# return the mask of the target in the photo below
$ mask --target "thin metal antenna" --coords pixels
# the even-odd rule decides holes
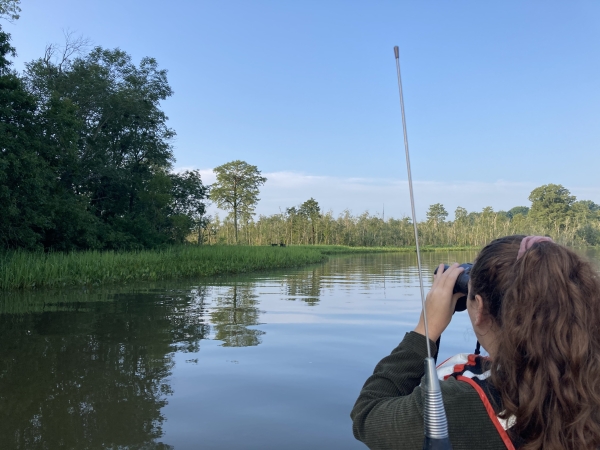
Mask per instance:
[[[425,394],[424,403],[424,440],[423,449],[432,450],[447,450],[452,448],[449,438],[448,427],[441,391],[434,360],[431,356],[429,333],[425,303],[425,298],[419,242],[414,200],[408,141],[399,58],[399,48],[395,45],[394,50],[396,63],[404,139],[411,206],[412,220],[413,224],[416,247],[418,269],[420,289],[428,356],[425,360],[425,372],[421,387]]]
[[[421,260],[416,216],[415,209],[412,180],[408,142],[403,95],[400,67],[399,58],[399,47],[395,45],[394,50],[396,62],[397,73],[400,101],[404,139],[409,188],[411,205],[412,220],[413,224],[416,247],[419,281],[422,306],[424,318],[425,331],[427,339],[427,347],[428,357],[431,358],[431,352],[429,338],[428,325],[425,307],[425,299]]]

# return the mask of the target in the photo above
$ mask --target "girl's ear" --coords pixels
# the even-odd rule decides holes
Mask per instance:
[[[483,299],[480,295],[476,295],[474,299],[475,305],[475,325],[479,326],[483,325],[486,320],[487,320],[487,316],[485,315]]]

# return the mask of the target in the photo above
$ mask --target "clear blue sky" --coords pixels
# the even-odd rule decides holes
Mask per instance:
[[[62,41],[62,29],[70,28],[106,48],[120,47],[136,59],[151,55],[167,70],[175,95],[163,105],[178,136],[175,142],[176,168],[191,167],[207,170],[237,158],[258,166],[268,178],[258,210],[267,214],[315,196],[325,209],[377,212],[385,202],[386,214],[399,215],[409,211],[394,60],[392,46],[400,45],[408,129],[419,214],[432,202],[442,201],[451,212],[459,204],[471,210],[490,205],[497,209],[528,203],[526,198],[533,187],[548,183],[561,183],[581,199],[600,200],[600,2],[596,0],[576,1],[388,1],[276,0],[206,1],[22,0],[21,20],[4,26],[11,34],[19,55],[16,67],[43,54],[45,44]]]

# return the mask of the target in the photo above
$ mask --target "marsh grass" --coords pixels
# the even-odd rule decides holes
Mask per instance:
[[[134,252],[90,251],[67,253],[38,253],[19,251],[0,254],[0,291],[31,289],[46,287],[55,288],[70,286],[99,285],[145,281],[169,280],[243,273],[281,268],[297,267],[324,261],[328,255],[338,255],[359,253],[414,252],[414,248],[319,246],[262,247],[254,246],[178,246],[160,250],[147,250]],[[425,248],[424,251],[439,250],[458,250],[462,248]]]
[[[149,281],[211,276],[222,274],[232,274],[269,269],[300,266],[323,261],[327,257],[318,250],[305,247],[288,247],[284,248],[256,247],[213,246],[209,247],[183,246],[159,250],[150,250],[135,252],[104,252],[92,251],[69,253],[34,253],[21,251],[6,253],[0,256],[0,290],[27,289],[42,287],[57,287],[83,285],[94,285],[140,281]]]
[[[317,249],[325,255],[329,255],[361,253],[387,253],[391,252],[412,253],[416,252],[416,247],[360,247],[315,245],[317,246],[309,246],[309,248]],[[453,251],[463,251],[478,250],[480,247],[439,247],[428,246],[420,248],[421,252]]]

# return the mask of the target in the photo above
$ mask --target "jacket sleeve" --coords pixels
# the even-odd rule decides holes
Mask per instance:
[[[424,359],[427,355],[426,338],[418,333],[410,332],[390,355],[382,359],[377,365],[372,376],[367,379],[351,413],[354,436],[373,450],[422,450],[424,434],[423,419],[423,405],[424,393],[419,385],[424,374]],[[448,422],[450,437],[454,450],[479,448],[494,449],[502,449],[506,448],[477,393],[469,384],[451,378],[440,383]],[[430,341],[433,358],[437,357],[438,345]]]
[[[386,357],[378,363],[372,375],[368,378],[363,387],[351,413],[354,436],[372,449],[410,449],[421,448],[423,443],[423,410],[422,393],[415,391],[424,374],[424,359],[427,355],[426,338],[418,333],[411,332],[406,334],[402,342]],[[432,356],[437,357],[438,348],[434,342],[430,341]]]

